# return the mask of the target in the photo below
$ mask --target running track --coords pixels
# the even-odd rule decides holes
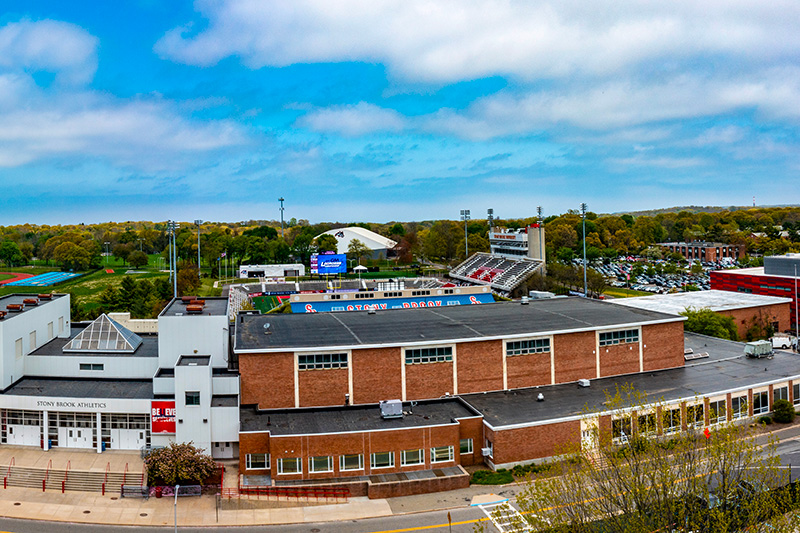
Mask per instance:
[[[29,278],[34,276],[33,274],[21,273],[4,272],[0,272],[0,274],[5,274],[15,276],[15,277],[8,279],[0,280],[0,285]]]

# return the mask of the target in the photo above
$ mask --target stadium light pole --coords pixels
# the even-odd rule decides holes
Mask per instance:
[[[798,291],[797,278],[798,274],[797,269],[797,264],[795,264],[794,269],[795,301],[795,351],[800,351],[800,325],[798,322]]]
[[[581,203],[581,207],[583,232],[583,259],[584,281],[584,297],[588,297],[587,286],[587,271],[586,248],[586,230],[585,226],[587,203]]]
[[[281,226],[281,234],[282,240],[285,240],[284,233],[284,198],[280,196],[279,200],[280,204]]]
[[[461,210],[460,212],[461,218],[464,222],[465,234],[465,261],[468,257],[468,241],[467,224],[470,219],[470,210]]]
[[[110,243],[109,241],[105,241],[104,243],[106,250],[106,254],[105,263],[108,264],[109,248]]]
[[[197,259],[198,273],[198,277],[200,273],[200,262],[201,258],[200,251],[200,239],[201,225],[203,222],[203,220],[197,219],[193,221],[197,227],[198,232],[197,237],[197,244],[198,254]]]
[[[173,282],[173,297],[177,299],[177,254],[176,231],[180,226],[176,221],[168,221],[168,225],[172,242],[172,247],[170,259],[171,259],[171,270]]]

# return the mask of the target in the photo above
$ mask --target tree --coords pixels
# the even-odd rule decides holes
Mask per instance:
[[[398,222],[391,226],[389,230],[389,235],[394,236],[401,237],[405,235],[405,230],[403,226],[400,222]]]
[[[719,314],[707,308],[688,308],[679,314],[687,317],[687,320],[684,324],[684,329],[687,331],[735,341],[738,340],[738,331],[732,317]]]
[[[14,241],[7,240],[0,243],[0,258],[7,266],[11,267],[22,262],[23,261],[23,257],[19,247]]]
[[[138,250],[134,250],[128,257],[128,261],[130,265],[134,268],[140,268],[146,266],[149,261],[148,255],[143,252]]]
[[[144,460],[148,474],[148,482],[149,486],[158,485],[171,485],[202,484],[218,469],[212,457],[204,453],[204,449],[197,448],[191,443],[178,443],[172,442],[167,447],[153,450]]]
[[[798,523],[798,514],[789,511],[792,505],[792,491],[783,488],[789,480],[775,451],[775,441],[757,442],[751,428],[733,422],[723,423],[707,429],[708,434],[692,429],[676,433],[668,438],[662,434],[665,427],[673,427],[675,412],[693,414],[693,404],[683,408],[661,402],[650,402],[645,394],[627,386],[607,397],[602,413],[586,412],[582,443],[560,454],[561,461],[551,467],[548,476],[529,482],[516,500],[525,519],[534,530],[545,530],[557,533],[596,531],[627,533],[662,531],[700,531],[721,532],[744,530],[769,522],[769,531],[794,531]]]
[[[338,249],[338,243],[337,239],[333,235],[327,234],[323,234],[316,238],[314,244],[317,252],[321,253],[330,251],[335,253]]]
[[[357,239],[352,239],[349,244],[347,253],[352,259],[356,259],[360,265],[361,259],[368,256],[372,254],[372,250],[359,240]]]
[[[136,299],[136,283],[132,277],[128,276],[124,276],[122,280],[118,294],[119,308],[123,311],[130,312]]]
[[[197,267],[192,263],[186,261],[182,261],[178,264],[177,285],[177,290],[179,295],[185,295],[194,294],[201,285],[201,283]]]
[[[299,234],[294,240],[292,244],[292,252],[302,264],[308,264],[310,259],[311,251],[311,246],[313,238],[312,236],[305,234]]]
[[[133,251],[133,246],[129,244],[119,244],[114,246],[112,250],[113,257],[120,259],[125,263],[126,263],[130,255]]]

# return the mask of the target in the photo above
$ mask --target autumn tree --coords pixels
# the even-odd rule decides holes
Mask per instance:
[[[179,443],[171,442],[169,446],[151,451],[144,460],[148,475],[148,485],[193,485],[203,484],[217,469],[217,465],[211,456],[205,453],[205,449],[197,448],[191,443]]]
[[[351,258],[356,260],[360,264],[362,258],[368,257],[372,254],[372,250],[364,244],[364,243],[357,239],[352,239],[348,245],[348,249],[347,254]]]
[[[717,313],[707,308],[688,308],[679,314],[687,317],[687,321],[684,324],[685,331],[697,333],[720,338],[738,341],[738,331],[735,323],[732,317]]]

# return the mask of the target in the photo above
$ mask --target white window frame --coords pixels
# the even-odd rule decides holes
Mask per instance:
[[[774,401],[780,399],[789,400],[789,394],[788,385],[780,387],[773,387],[773,405]]]
[[[630,344],[639,342],[639,329],[626,329],[622,330],[601,331],[598,335],[598,342],[600,347],[622,344]]]
[[[370,455],[370,469],[377,469],[392,468],[395,466],[395,462],[394,451],[388,452],[375,452]],[[387,465],[377,466],[376,460],[377,456],[382,456],[386,454],[389,460]]]
[[[430,449],[431,455],[431,463],[437,463],[450,462],[454,460],[454,446],[450,445],[448,446],[433,447]],[[437,452],[446,452],[446,458],[437,458]]]
[[[22,357],[24,352],[23,345],[23,338],[19,338],[15,340],[15,354],[16,358],[20,358]]]
[[[652,437],[657,435],[658,429],[657,418],[655,412],[649,411],[651,412],[637,413],[637,432],[638,436],[645,437]],[[642,419],[649,420],[652,422],[651,428],[647,430],[643,430],[642,425]]]
[[[612,442],[615,444],[626,444],[632,437],[632,415],[623,415],[622,417],[612,418]],[[618,426],[619,428],[619,432],[615,431]]]
[[[506,341],[505,354],[508,357],[531,354],[548,353],[551,351],[550,337],[540,337],[538,338],[520,340]]]
[[[796,406],[800,405],[800,383],[793,383],[793,405]]]
[[[302,459],[298,457],[292,458],[278,458],[278,474],[285,475],[303,474],[302,465]],[[285,463],[290,463],[288,462],[292,462],[296,465],[297,469],[293,471],[292,470],[288,471],[285,468]]]
[[[415,348],[404,348],[404,361],[406,365],[419,364],[427,364],[449,362],[453,361],[454,348],[451,344],[444,346],[435,346]]]
[[[473,438],[468,438],[466,439],[460,439],[459,445],[460,449],[460,454],[472,454],[474,449],[473,446]],[[466,451],[465,448],[465,443],[466,445]]]
[[[699,403],[691,404],[686,406],[686,425],[687,429],[698,429],[705,426],[705,405],[704,401]],[[697,419],[696,415],[698,408],[702,416]],[[694,413],[696,416],[690,416],[690,413]]]
[[[347,369],[349,365],[349,354],[346,352],[338,352],[334,353],[302,354],[298,354],[298,371],[341,369],[339,368]],[[324,361],[327,356],[328,360]]]
[[[754,390],[753,395],[753,415],[765,414],[770,412],[769,397],[768,391],[761,391],[755,392]],[[756,399],[757,395],[759,399],[757,403]],[[761,402],[762,399],[766,401]],[[756,406],[758,402],[759,407]]]
[[[668,435],[680,432],[682,429],[681,419],[682,421],[680,405],[676,407],[665,407],[662,411],[662,428],[663,434]],[[677,422],[677,425],[667,425],[667,423],[673,424]],[[664,414],[664,410],[666,410],[668,414]]]
[[[87,363],[79,363],[79,370],[84,372],[88,371],[91,372],[100,372],[104,371],[104,363],[91,363],[85,362]]]
[[[413,466],[422,465],[425,463],[425,459],[423,449],[410,449],[408,450],[403,450],[401,453],[401,466]],[[409,455],[413,456],[413,454],[416,454],[416,458],[417,460],[413,462],[409,459]]]
[[[185,391],[184,399],[186,407],[199,407],[201,403],[201,396],[200,391]],[[189,394],[196,394],[197,396],[197,403],[189,403]]]
[[[364,458],[363,454],[346,454],[340,456],[340,471],[359,471],[364,469]],[[346,458],[351,458],[356,456],[358,459],[358,468],[348,468],[346,465]]]
[[[749,411],[748,407],[749,403],[747,395],[743,394],[744,395],[731,396],[731,403],[732,419],[735,420],[745,418],[749,416]]]
[[[52,321],[47,324],[47,330],[48,340],[52,340],[54,337],[54,324]]]
[[[309,468],[309,473],[326,473],[333,472],[333,457],[329,455],[327,456],[308,456]],[[315,460],[318,460],[327,459],[325,469],[316,469],[316,464]]]
[[[716,425],[725,423],[728,419],[727,414],[727,403],[726,399],[721,399],[717,400],[709,400],[709,425]],[[720,404],[722,404],[722,408],[720,410]]]
[[[254,454],[246,454],[246,469],[251,470],[265,470],[270,469],[270,453],[256,453]],[[255,460],[259,457],[264,461],[260,461],[266,466],[253,466],[259,463]]]
[[[36,330],[34,330],[29,333],[29,353],[33,352],[37,347],[37,334]]]

